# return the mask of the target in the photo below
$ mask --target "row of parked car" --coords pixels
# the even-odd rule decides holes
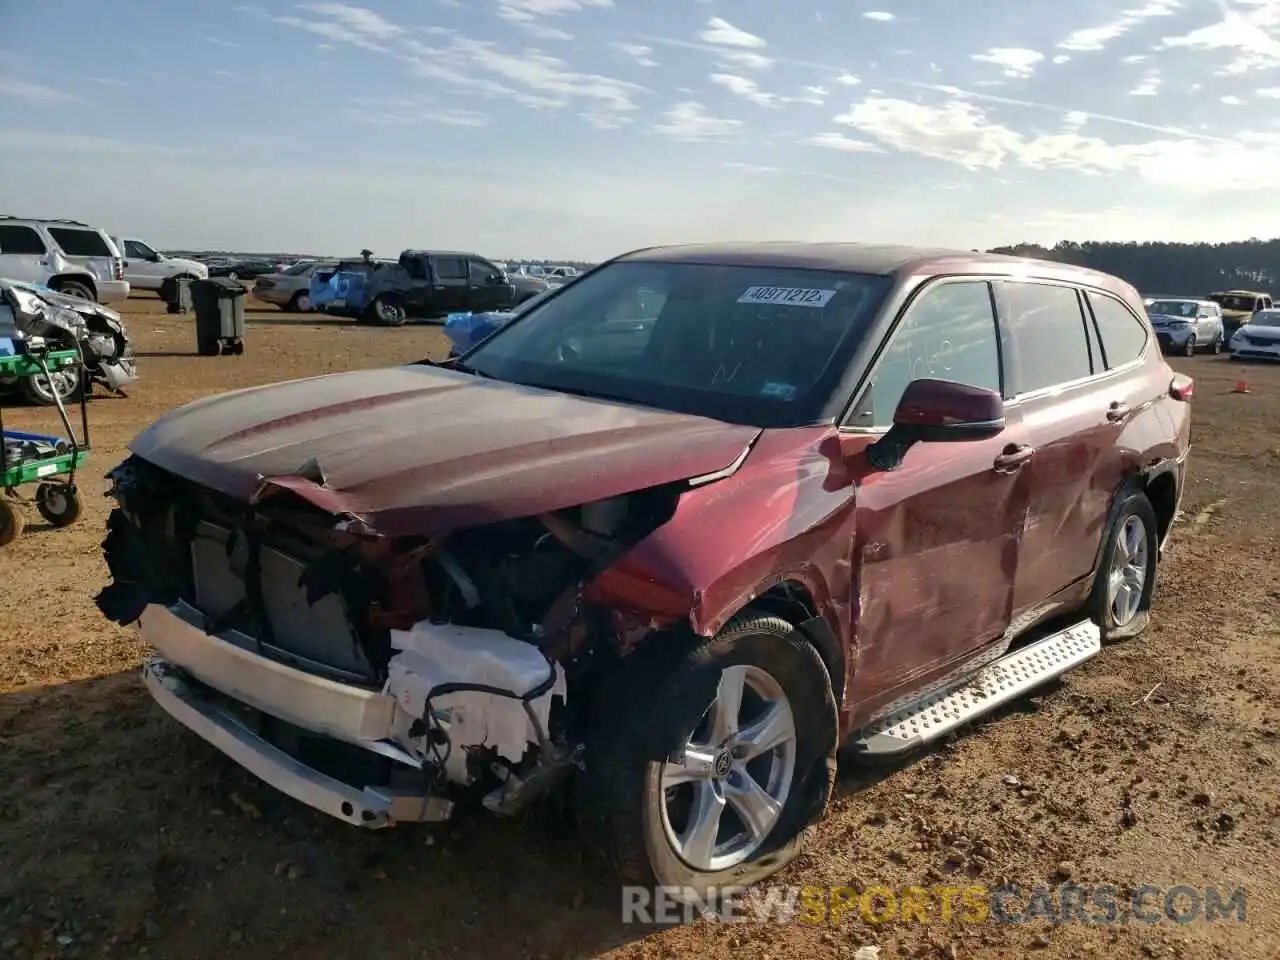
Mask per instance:
[[[1230,290],[1212,293],[1203,298],[1146,297],[1144,304],[1161,348],[1166,352],[1192,356],[1201,351],[1219,354],[1227,349],[1232,359],[1280,359],[1280,313],[1269,294],[1245,290]]]
[[[508,311],[575,278],[579,271],[571,266],[518,265],[514,267],[467,251],[405,250],[395,260],[364,255],[347,260],[301,261],[281,271],[259,276],[251,289],[255,297],[289,311],[302,312],[318,311],[352,317],[359,323],[396,327],[411,318],[436,319],[460,312]]]

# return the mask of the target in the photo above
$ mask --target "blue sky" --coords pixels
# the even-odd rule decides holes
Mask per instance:
[[[466,247],[496,256],[601,257],[646,244],[711,239],[849,239],[978,247],[1025,240],[1094,239],[1220,240],[1273,235],[1280,198],[1280,0],[987,0],[981,5],[935,0],[399,0],[335,3],[133,0],[125,7],[96,0],[45,0],[0,6],[0,211],[81,218],[162,246],[348,253],[366,246],[387,255],[407,246]]]

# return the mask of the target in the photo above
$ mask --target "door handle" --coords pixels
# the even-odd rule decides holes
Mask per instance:
[[[1118,401],[1110,404],[1106,414],[1108,421],[1113,422],[1119,422],[1127,418],[1130,414],[1130,407]]]
[[[1006,446],[1002,453],[995,458],[993,466],[996,472],[1007,473],[1014,472],[1031,459],[1035,451],[1034,447],[1025,444],[1015,445],[1011,444]]]

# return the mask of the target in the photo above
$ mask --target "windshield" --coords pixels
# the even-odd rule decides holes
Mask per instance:
[[[1280,310],[1264,310],[1254,315],[1249,326],[1280,327]]]
[[[1257,300],[1253,296],[1217,294],[1207,298],[1219,304],[1222,309],[1234,311],[1254,311],[1257,306]]]
[[[1147,312],[1152,315],[1191,318],[1195,318],[1198,311],[1198,304],[1193,301],[1157,300],[1147,305]]]
[[[485,376],[552,390],[599,396],[728,421],[766,427],[796,426],[817,420],[852,353],[891,285],[892,277],[800,269],[622,261],[575,279],[466,355],[463,366]]]
[[[1192,318],[1196,317],[1198,310],[1198,304],[1194,301],[1164,300],[1156,300],[1147,305],[1147,312],[1151,315]]]
[[[287,276],[299,276],[315,269],[317,265],[311,262],[299,262],[288,267],[282,271],[282,275]]]

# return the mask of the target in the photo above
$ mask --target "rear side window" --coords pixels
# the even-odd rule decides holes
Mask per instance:
[[[1026,393],[1088,377],[1093,373],[1083,314],[1077,291],[1071,287],[1020,281],[1006,281],[998,286],[1004,323],[1012,349],[1013,372],[1012,381],[1016,393]]]
[[[98,232],[90,230],[60,227],[49,227],[49,233],[65,254],[69,256],[102,257],[112,257],[113,253],[106,240]]]
[[[1096,292],[1088,292],[1086,296],[1090,305],[1102,343],[1103,357],[1109,370],[1138,359],[1147,343],[1148,335],[1145,325],[1118,300]]]
[[[452,257],[438,257],[433,260],[437,277],[444,280],[463,280],[467,279],[466,263],[463,259]]]
[[[35,254],[42,255],[47,252],[45,244],[37,231],[30,227],[14,225],[0,225],[0,253],[18,255],[24,254],[28,255]]]

